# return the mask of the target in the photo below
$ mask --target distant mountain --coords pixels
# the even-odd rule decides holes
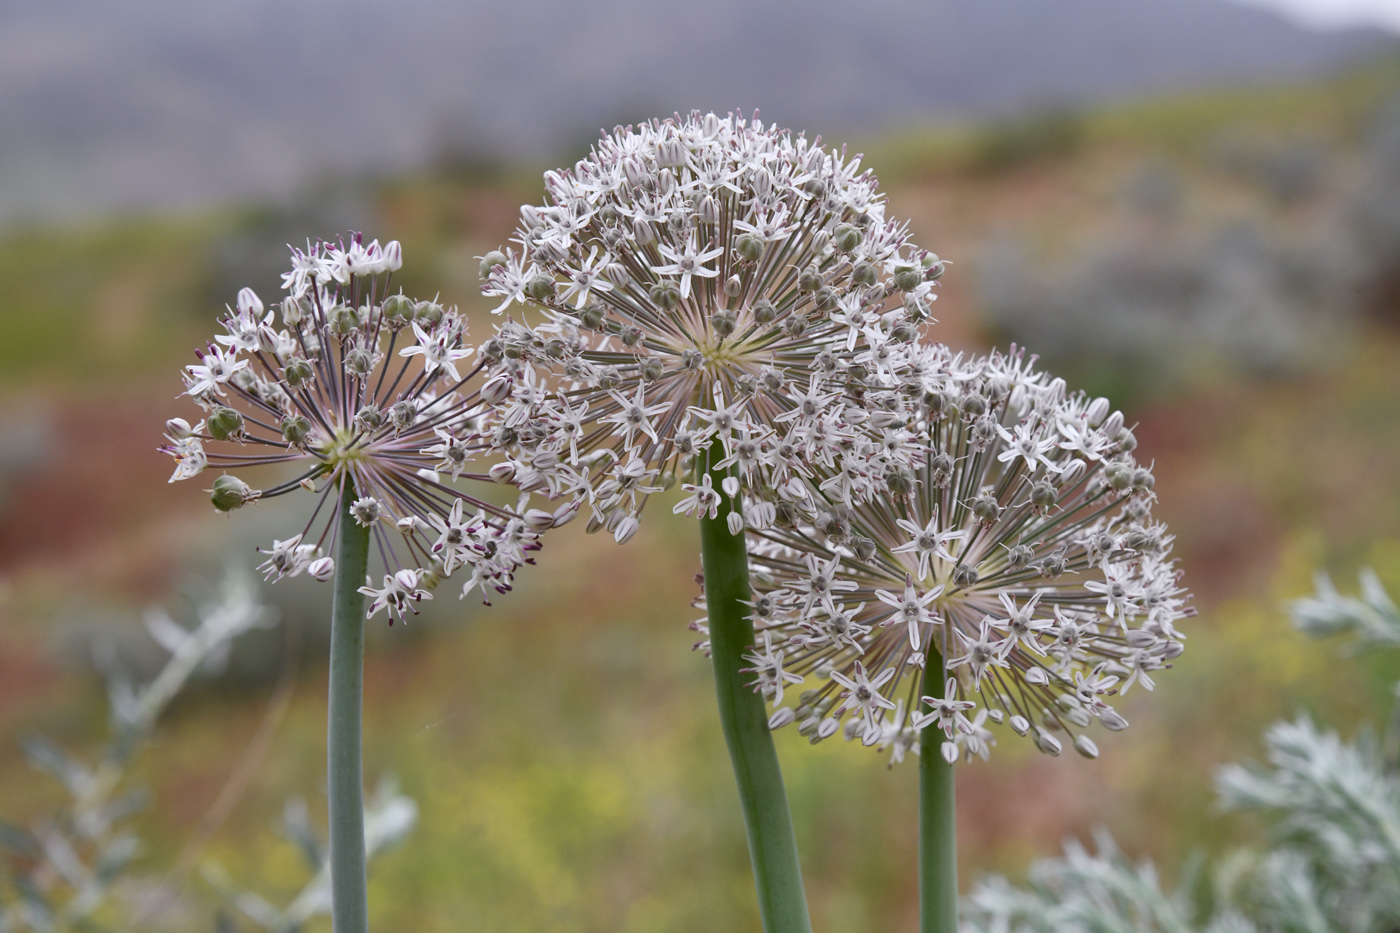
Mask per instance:
[[[411,166],[446,148],[482,157],[539,159],[581,149],[600,127],[679,110],[760,108],[767,119],[834,137],[915,123],[1008,114],[1043,104],[1072,105],[1194,86],[1307,78],[1397,46],[1394,36],[1371,30],[1308,32],[1266,11],[1210,0],[629,0],[483,2],[479,0],[198,0],[5,0],[0,18],[0,220],[64,218],[120,209],[185,205],[238,196],[277,196],[318,172],[359,172]]]

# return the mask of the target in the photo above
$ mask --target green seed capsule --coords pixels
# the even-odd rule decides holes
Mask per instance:
[[[734,244],[734,252],[742,261],[751,262],[757,261],[762,255],[764,247],[764,240],[754,233],[744,233],[736,238]]]
[[[224,474],[216,479],[211,490],[211,501],[215,508],[223,512],[229,512],[242,506],[257,495],[246,483],[234,476]]]
[[[430,326],[435,326],[443,319],[444,311],[441,305],[432,301],[421,301],[416,307],[415,314],[416,320]]]
[[[209,435],[217,440],[228,440],[242,435],[244,427],[244,418],[237,410],[222,406],[215,409],[208,419],[206,425],[206,429]]]
[[[297,446],[301,446],[311,434],[311,424],[306,418],[298,414],[294,414],[282,420],[281,429],[281,434],[288,443]]]
[[[509,260],[501,251],[491,251],[482,257],[479,267],[479,274],[482,279],[487,279],[495,266],[500,265],[505,266]]]
[[[554,297],[555,291],[555,281],[551,276],[539,275],[530,280],[526,287],[526,295],[537,302],[544,302]]]
[[[921,271],[915,268],[907,266],[902,266],[895,271],[893,279],[895,287],[903,291],[911,291],[917,288],[924,278]]]
[[[413,320],[416,314],[416,304],[413,300],[402,294],[387,296],[383,302],[381,308],[384,321],[392,327],[400,327],[404,326]]]

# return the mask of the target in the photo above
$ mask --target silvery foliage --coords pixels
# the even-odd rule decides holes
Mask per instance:
[[[974,933],[1038,933],[1042,931],[1204,931],[1210,933],[1324,933],[1339,930],[1380,933],[1400,927],[1400,776],[1394,756],[1384,755],[1371,733],[1363,732],[1349,743],[1302,715],[1296,721],[1275,723],[1265,734],[1267,766],[1226,765],[1215,779],[1222,810],[1256,812],[1269,819],[1273,844],[1269,850],[1241,850],[1218,859],[1207,907],[1191,895],[1196,872],[1182,871],[1184,881],[1175,891],[1164,891],[1151,862],[1131,862],[1104,831],[1096,836],[1097,854],[1071,841],[1063,858],[1041,860],[1032,867],[1025,887],[1017,887],[999,875],[980,881],[962,903],[962,929]],[[1372,572],[1364,571],[1361,598],[1341,596],[1325,577],[1319,577],[1317,593],[1290,606],[1296,626],[1309,635],[1351,634],[1354,649],[1400,645],[1400,614]]]
[[[256,581],[247,574],[230,572],[214,593],[196,601],[196,625],[186,628],[161,609],[151,609],[144,620],[150,635],[170,655],[154,679],[134,685],[114,661],[98,650],[96,659],[107,680],[112,732],[97,754],[84,761],[41,735],[25,740],[24,751],[33,766],[61,783],[70,797],[61,808],[37,818],[27,828],[0,821],[0,933],[57,933],[61,931],[99,929],[114,916],[130,915],[134,922],[146,905],[131,902],[128,881],[143,849],[132,818],[149,803],[147,794],[132,786],[130,775],[138,753],[151,735],[162,713],[197,674],[215,674],[225,666],[233,640],[246,632],[275,625],[275,614],[259,599]],[[286,909],[273,908],[253,895],[219,884],[220,891],[265,929],[290,932],[315,913],[329,913],[329,898],[320,893],[326,882],[318,873]],[[371,855],[403,837],[415,822],[416,806],[385,782],[366,808],[366,843]],[[307,849],[304,812],[299,824],[290,817],[297,807],[289,804],[288,836]]]
[[[262,929],[276,933],[294,933],[315,915],[330,916],[332,908],[332,894],[327,845],[322,836],[313,826],[304,799],[296,798],[286,804],[282,827],[284,835],[299,848],[314,874],[288,906],[280,909],[258,895],[239,888],[218,864],[207,864],[202,871],[205,880],[220,893],[231,906]],[[391,779],[383,779],[365,806],[365,837],[367,854],[371,859],[403,839],[416,823],[417,807],[413,801],[399,793],[396,783]]]

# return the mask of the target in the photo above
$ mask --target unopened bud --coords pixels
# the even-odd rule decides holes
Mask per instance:
[[[396,240],[391,240],[383,247],[383,266],[386,271],[393,272],[400,270],[403,263],[403,251],[400,242]]]

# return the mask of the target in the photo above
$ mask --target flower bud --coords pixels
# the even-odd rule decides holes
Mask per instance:
[[[1121,731],[1127,728],[1129,724],[1127,720],[1119,714],[1116,710],[1106,707],[1100,711],[1098,719],[1103,726],[1111,731]]]
[[[724,292],[727,297],[733,298],[737,297],[741,294],[743,287],[742,281],[738,275],[732,275],[726,281],[724,285]]]
[[[504,484],[509,483],[513,480],[517,472],[516,467],[512,462],[503,462],[492,465],[488,471],[489,476],[495,482]]]
[[[1090,759],[1095,759],[1099,757],[1099,751],[1095,743],[1086,735],[1080,734],[1075,737],[1074,742],[1075,750],[1084,757]]]
[[[165,426],[166,433],[170,438],[178,440],[190,437],[193,432],[190,425],[184,418],[177,418],[168,419]]]
[[[264,308],[263,302],[251,288],[245,287],[238,292],[236,300],[236,311],[241,315],[256,317],[262,315]]]
[[[508,373],[502,372],[494,375],[488,379],[481,389],[481,399],[491,405],[498,404],[508,398],[513,388],[513,379]]]
[[[1013,731],[1020,735],[1024,736],[1029,732],[1030,724],[1026,718],[1018,714],[1012,714],[1009,719],[1009,724]]]
[[[212,503],[217,510],[224,512],[229,512],[241,507],[247,502],[257,498],[258,493],[237,477],[227,474],[223,474],[214,481],[213,487],[210,491]]]
[[[382,256],[382,264],[385,271],[392,272],[399,271],[403,263],[403,253],[401,243],[396,240],[391,240],[384,246]]]
[[[542,532],[554,526],[554,518],[553,513],[539,509],[530,509],[525,512],[523,519],[526,527],[535,532]]]
[[[305,309],[301,302],[289,295],[281,301],[280,306],[282,320],[285,326],[293,328],[297,327],[305,317]]]
[[[1035,741],[1038,748],[1045,753],[1057,757],[1061,754],[1062,746],[1058,739],[1042,729],[1037,729]]]
[[[796,720],[796,714],[791,708],[785,707],[780,707],[773,712],[768,720],[768,725],[771,730],[776,730],[792,723]]]
[[[636,517],[628,515],[620,519],[616,524],[613,530],[613,534],[616,541],[619,545],[625,543],[633,537],[639,528],[640,523]]]
[[[700,222],[713,225],[718,223],[720,215],[718,203],[712,195],[706,195],[700,202],[697,208],[697,216]]]
[[[306,569],[308,575],[319,582],[327,582],[334,574],[335,563],[333,559],[329,557],[321,557],[311,562]]]

